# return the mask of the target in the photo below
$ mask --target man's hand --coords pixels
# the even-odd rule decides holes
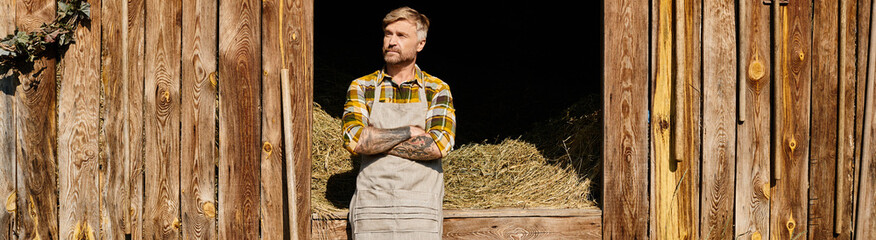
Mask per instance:
[[[437,145],[429,134],[419,127],[411,126],[411,132],[412,136],[407,140],[399,143],[389,150],[388,154],[408,159],[424,161],[437,159],[443,157]]]

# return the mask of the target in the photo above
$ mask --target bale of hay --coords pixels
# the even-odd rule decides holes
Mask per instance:
[[[570,166],[557,164],[545,157],[534,145],[519,139],[508,139],[498,144],[467,144],[449,153],[443,160],[445,184],[444,209],[536,208],[562,209],[567,208],[589,208],[595,205],[590,192],[592,181],[588,178],[583,178]],[[355,189],[355,180],[358,169],[358,159],[352,158],[342,145],[341,120],[332,117],[321,109],[319,105],[315,105],[313,114],[312,179],[311,200],[313,212],[322,215],[346,209]]]

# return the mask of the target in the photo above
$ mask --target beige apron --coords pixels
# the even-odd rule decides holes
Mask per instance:
[[[428,161],[416,161],[385,154],[362,155],[362,164],[356,180],[356,191],[351,200],[349,217],[353,233],[352,237],[357,240],[378,239],[409,239],[416,240],[441,239],[443,226],[442,205],[444,192],[443,171],[440,159]],[[383,129],[388,129],[409,126],[417,126],[425,129],[425,121],[428,108],[424,86],[420,86],[419,96],[420,103],[388,103],[380,102],[381,91],[380,82],[375,89],[375,100],[371,108],[369,120],[371,126]]]

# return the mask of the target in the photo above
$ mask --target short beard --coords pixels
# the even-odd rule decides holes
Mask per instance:
[[[403,63],[413,62],[415,58],[415,54],[412,55],[414,56],[406,56],[406,55],[399,52],[396,53],[399,53],[395,56],[391,56],[393,57],[388,56],[386,51],[384,51],[383,55],[385,63],[392,65]]]

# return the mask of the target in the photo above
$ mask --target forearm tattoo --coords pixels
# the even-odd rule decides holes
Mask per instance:
[[[370,155],[383,153],[389,150],[394,146],[412,137],[411,136],[410,127],[398,127],[400,128],[388,129],[370,128],[363,131],[360,137],[359,144],[356,148],[355,151],[360,154]]]
[[[389,154],[413,160],[433,160],[441,157],[441,153],[438,151],[433,139],[427,135],[422,136],[417,136],[400,143],[388,151]]]

